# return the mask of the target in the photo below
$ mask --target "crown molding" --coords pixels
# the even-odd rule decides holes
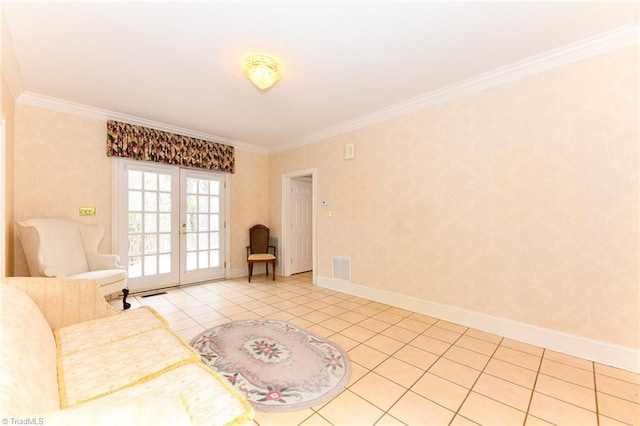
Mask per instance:
[[[272,149],[239,141],[128,115],[28,92],[24,92],[17,97],[16,102],[102,120],[115,120],[215,142],[227,144],[244,151],[253,152],[266,155],[285,151],[398,117],[463,96],[519,79],[537,73],[635,44],[640,44],[640,24],[626,26],[514,63],[408,100],[390,106],[339,124]]]
[[[146,127],[177,134],[233,146],[233,147],[241,150],[263,154],[268,154],[268,150],[262,147],[215,135],[166,124],[133,116],[115,112],[55,98],[27,92],[18,96],[16,102],[24,104],[100,120],[113,120]]]
[[[269,152],[272,153],[281,152],[371,125],[398,117],[469,94],[493,87],[537,73],[628,46],[634,44],[640,44],[640,24],[622,26],[617,29],[528,58],[428,93],[361,116],[302,138],[296,139]]]

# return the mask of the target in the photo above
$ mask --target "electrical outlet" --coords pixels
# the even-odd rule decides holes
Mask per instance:
[[[95,216],[96,214],[96,208],[94,207],[80,207],[79,210],[79,215],[82,216]]]

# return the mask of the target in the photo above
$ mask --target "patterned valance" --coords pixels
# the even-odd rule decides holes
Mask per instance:
[[[136,160],[147,161],[224,172],[234,173],[235,166],[234,147],[229,145],[222,144],[139,126],[110,120],[107,124],[107,156],[124,157]]]

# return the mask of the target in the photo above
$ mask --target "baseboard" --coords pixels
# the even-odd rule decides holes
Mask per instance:
[[[247,269],[246,267],[243,267],[239,268],[233,268],[229,270],[229,274],[226,279],[234,279],[247,276]]]
[[[637,373],[640,373],[640,350],[571,334],[459,308],[430,301],[327,277],[317,276],[317,282],[318,286],[423,314],[534,345]]]

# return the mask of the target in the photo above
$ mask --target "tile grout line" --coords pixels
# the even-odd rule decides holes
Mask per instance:
[[[593,371],[594,396],[595,404],[596,416],[597,426],[600,426],[600,417],[598,399],[598,394],[597,383],[595,363],[593,361],[591,364]]]
[[[324,327],[330,334],[326,339],[330,339],[334,336],[340,335],[350,339],[357,343],[351,350],[363,345],[374,350],[379,350],[366,344],[376,336],[383,336],[399,343],[400,347],[391,353],[379,351],[385,355],[385,360],[377,364],[372,368],[362,367],[365,372],[354,384],[358,383],[363,377],[373,372],[402,387],[403,385],[373,370],[378,367],[384,362],[392,357],[404,348],[408,346],[418,349],[420,349],[437,356],[435,361],[414,380],[412,382],[389,408],[385,410],[380,410],[383,414],[375,421],[378,422],[385,416],[398,420],[389,413],[398,403],[398,402],[410,392],[415,392],[410,389],[429,372],[433,365],[443,358],[461,365],[467,365],[455,360],[450,360],[444,356],[455,346],[472,352],[481,355],[487,355],[486,351],[481,353],[482,347],[469,348],[455,345],[465,336],[487,343],[497,344],[487,362],[482,369],[455,412],[451,422],[458,416],[471,420],[459,414],[462,407],[480,378],[484,374],[499,378],[513,384],[524,387],[522,385],[486,372],[488,366],[492,359],[495,359],[517,367],[526,368],[519,364],[513,362],[495,358],[496,353],[500,347],[507,347],[512,350],[526,354],[532,355],[533,354],[519,348],[512,348],[508,346],[504,346],[505,338],[500,336],[500,341],[497,342],[479,337],[471,336],[467,334],[473,328],[467,328],[451,343],[434,336],[430,336],[423,334],[434,327],[457,333],[460,331],[452,330],[446,327],[438,326],[439,319],[433,317],[436,321],[432,323],[425,322],[411,318],[411,314],[406,315],[391,312],[400,319],[394,322],[388,322],[390,319],[383,320],[375,317],[394,308],[392,306],[382,304],[371,307],[375,309],[379,312],[370,312],[366,314],[359,313],[365,317],[355,322],[350,320],[339,318],[342,315],[347,314],[361,307],[370,305],[372,301],[365,303],[352,302],[358,306],[345,307],[345,312],[338,314],[332,314],[321,311],[327,308],[327,306],[320,308],[309,308],[311,312],[322,312],[330,316],[326,319],[318,322],[312,322],[312,324],[322,327],[322,323],[333,318],[338,318],[349,324],[346,328],[337,331],[326,327]],[[270,297],[279,298],[286,300],[283,296],[281,291],[287,289],[281,288],[273,291],[259,290],[270,295],[256,296],[255,292],[245,286],[240,282],[233,282],[228,287],[230,291],[224,291],[222,295],[209,288],[206,289],[209,294],[213,295],[222,300],[230,302],[234,306],[241,307],[246,310],[246,313],[260,317],[269,317],[257,314],[253,309],[243,308],[245,302],[259,301],[263,297]],[[379,331],[374,330],[364,327],[374,335],[361,342],[350,338],[345,334],[341,334],[348,328],[360,324],[370,318],[375,319],[387,325]],[[562,365],[588,371],[588,370],[570,362],[570,360],[557,360],[546,357],[552,353],[544,348],[540,348],[543,350],[537,369],[525,415],[525,422],[530,417],[537,418],[530,414],[532,403],[540,377],[542,363],[547,359]],[[425,336],[442,342],[448,345],[447,349],[440,355],[435,354],[418,346],[411,344],[416,341],[421,336]],[[192,300],[199,300],[197,295],[192,294],[182,289],[176,289],[183,293],[186,297],[178,302],[165,297],[168,306],[175,308],[177,312],[183,313],[189,318],[193,319],[191,315],[184,309],[179,306],[180,303],[188,302]],[[595,412],[597,420],[597,424],[600,425],[600,416],[598,400],[597,375],[595,368],[595,363],[591,362],[592,375],[594,387],[593,389],[595,401]],[[382,334],[386,331],[391,329],[393,326],[417,334],[408,341],[402,340],[398,340],[394,337],[392,332]],[[282,301],[274,301],[266,305],[277,310],[276,315],[285,314],[292,317],[286,321],[300,319],[304,319],[304,315],[298,315],[290,312],[285,308],[277,307],[273,304],[282,304]],[[306,297],[311,298],[320,296],[320,300],[335,297],[330,293],[313,293],[301,290],[296,293],[295,297]],[[422,332],[417,332],[415,328],[409,328],[405,325],[398,324],[406,319],[409,319],[423,324],[426,328]],[[235,301],[228,297],[234,294],[240,293],[252,300],[246,300],[242,302]],[[303,423],[310,420],[314,414],[318,414],[320,418],[330,423],[320,412],[312,409],[312,413],[299,423]],[[552,375],[554,379],[584,388],[589,389],[587,386],[567,380],[563,378]],[[228,320],[233,320],[225,315],[219,313],[212,305],[215,305],[215,301],[202,302],[202,303]],[[585,409],[581,406],[543,393],[545,395],[576,407]],[[623,378],[621,379],[609,374],[603,375],[624,382],[633,384],[633,382]],[[350,391],[355,395],[379,409],[378,406],[362,396]],[[329,304],[329,306],[348,301],[353,298],[346,298]],[[232,287],[238,284],[242,286],[240,290],[232,290]],[[141,307],[147,305],[136,298],[136,300]],[[507,406],[516,409],[508,404],[489,398]],[[295,287],[295,283],[286,283],[288,287]],[[194,320],[200,327],[206,327],[199,322]],[[458,384],[448,379],[442,378],[451,383]],[[449,409],[434,402],[427,398],[430,401],[446,409]],[[307,284],[303,280],[301,284]],[[149,306],[154,307],[150,303]],[[384,305],[384,309],[380,308]]]
[[[385,415],[387,415],[395,419],[404,424],[405,423],[398,419],[390,413],[393,407],[397,405],[400,400],[411,391],[411,386],[415,385],[428,371],[429,368],[439,360],[442,356],[443,355],[439,355],[435,362],[430,365],[413,383],[410,387],[405,388],[405,390],[389,408],[385,410],[380,410],[384,412],[383,413],[382,416],[376,421],[380,421]],[[425,332],[434,326],[435,326],[435,323],[432,324],[429,324],[429,328],[428,326],[422,333],[417,333],[417,335],[412,339],[406,343],[402,342],[400,342],[404,344],[402,346],[391,354],[386,357],[385,361],[390,358],[401,350],[415,340]],[[384,361],[375,366],[373,369],[368,369],[367,367],[361,366],[369,371],[368,372],[367,374],[366,374],[361,378],[357,381],[352,384],[354,385],[357,383],[368,374],[372,372],[374,372],[375,368],[379,367]],[[363,345],[365,345],[366,341],[370,340],[372,338],[369,338],[363,342],[358,345],[358,346]],[[392,380],[385,377],[385,379],[389,380],[394,383],[395,383],[404,388],[405,387],[397,383]],[[369,401],[367,401],[377,408],[381,409],[376,405]],[[406,363],[412,366],[418,368],[422,369],[421,368],[409,363]],[[388,329],[395,324],[391,324],[390,326],[383,330],[383,331]],[[376,333],[381,335],[381,332]],[[408,331],[412,331],[414,330],[410,330]],[[405,361],[399,360],[403,362]],[[449,345],[452,346],[453,344]],[[445,408],[446,410],[446,407],[442,407]],[[458,340],[457,338],[456,341]],[[374,349],[376,348],[371,348]]]
[[[533,385],[532,384],[531,394],[527,408],[525,418],[525,424],[530,414],[530,410],[534,395],[539,375],[540,375],[541,368],[546,350],[544,347],[543,350],[538,367]]]
[[[487,362],[476,379],[475,379],[473,384],[470,386],[468,391],[465,397],[459,405],[452,419],[448,424],[451,425],[455,418],[459,415],[467,419],[463,415],[459,414],[460,410],[464,405],[464,404],[468,398],[476,384],[486,369],[491,360],[500,347],[505,338],[502,338],[487,361]],[[526,418],[526,412],[525,414],[525,420]],[[467,420],[474,421],[469,419]],[[489,398],[492,399],[494,398]],[[473,422],[476,423],[478,422]]]

